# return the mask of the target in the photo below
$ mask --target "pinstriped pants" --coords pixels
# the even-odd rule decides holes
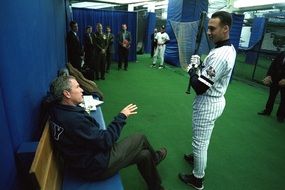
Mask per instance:
[[[224,97],[212,97],[200,95],[196,97],[193,103],[192,129],[193,134],[192,141],[192,146],[194,158],[194,166],[193,173],[195,177],[200,178],[204,177],[207,161],[207,152],[211,136],[214,126],[216,120],[222,113],[224,109],[225,105],[225,101]]]
[[[166,47],[165,43],[164,45],[157,45],[157,47],[156,47],[153,59],[153,64],[156,64],[158,58],[160,58],[160,66],[163,66],[164,64],[164,55]]]

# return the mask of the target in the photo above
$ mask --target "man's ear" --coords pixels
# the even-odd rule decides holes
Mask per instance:
[[[224,25],[224,31],[227,32],[229,31],[229,26],[228,25]]]
[[[65,90],[64,89],[63,94],[64,96],[69,99],[71,96],[69,91]]]

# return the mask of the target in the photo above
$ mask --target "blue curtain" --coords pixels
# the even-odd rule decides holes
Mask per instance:
[[[254,64],[257,62],[258,56],[258,52],[255,51],[259,51],[261,47],[264,34],[265,30],[266,22],[266,18],[262,17],[255,17],[253,20],[251,31],[251,34],[249,43],[249,47],[253,47],[246,53],[246,58],[245,62],[250,64]]]
[[[149,53],[151,52],[151,34],[153,34],[156,23],[156,14],[154,13],[149,12],[147,16],[147,20],[146,24],[147,24],[145,36],[144,45],[144,52]]]
[[[0,148],[1,152],[0,161],[0,166],[1,170],[0,175],[0,189],[14,189],[14,183],[16,183],[12,180],[16,178],[16,170],[14,154],[13,147],[13,143],[10,136],[11,132],[10,132],[6,116],[4,105],[4,101],[1,87],[0,89],[0,119],[1,123],[0,128]]]
[[[0,121],[1,161],[1,182],[0,189],[16,189],[17,174],[16,165],[14,156],[17,149],[22,142],[34,140],[36,131],[40,129],[38,121],[40,103],[43,97],[46,93],[51,80],[55,77],[58,69],[62,67],[66,63],[65,52],[65,39],[66,29],[65,0],[53,0],[47,1],[37,0],[33,0],[26,2],[19,0],[2,2],[0,9],[1,25],[5,27],[0,27],[0,47],[1,51],[0,62]]]
[[[112,32],[115,36],[116,37],[121,28],[122,23],[123,24],[127,24],[128,28],[128,31],[131,32],[132,38],[132,43],[129,54],[129,60],[132,61],[136,61],[136,51],[137,41],[136,37],[137,31],[137,13],[135,12],[115,11],[99,10],[91,9],[73,8],[72,13],[73,11],[73,19],[78,23],[79,27],[79,36],[82,42],[86,26],[90,25],[94,27],[93,28],[94,32],[96,29],[96,24],[98,23],[102,23],[105,32],[105,28],[108,24],[111,28]],[[112,55],[114,60],[118,60],[118,56],[116,53]],[[115,52],[116,52],[117,52],[117,46],[118,46],[117,42],[115,43],[114,44]]]

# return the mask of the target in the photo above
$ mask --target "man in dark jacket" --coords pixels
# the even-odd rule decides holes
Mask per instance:
[[[107,45],[107,41],[106,36],[103,32],[103,27],[101,23],[97,23],[96,27],[96,31],[94,34],[95,52],[95,58],[96,56],[95,65],[96,65],[95,74],[96,80],[103,79],[101,80],[105,80],[106,59],[106,51],[108,46]],[[99,76],[100,74],[100,78]]]
[[[106,35],[107,43],[106,58],[106,72],[109,73],[111,63],[112,59],[113,48],[114,36],[111,32],[111,30],[110,26],[107,26],[106,29]]]
[[[127,31],[127,26],[126,24],[122,24],[122,28],[118,35],[118,60],[118,69],[119,71],[122,67],[122,63],[124,62],[124,70],[127,71],[128,67],[128,60],[129,50],[131,43],[131,33]]]
[[[87,26],[86,28],[86,32],[84,35],[84,49],[85,57],[85,70],[83,73],[86,78],[90,80],[94,80],[95,64],[95,57],[94,46],[92,34],[92,26]]]
[[[279,91],[280,91],[281,96],[281,100],[277,112],[277,120],[280,122],[284,122],[285,116],[285,52],[282,52],[273,60],[268,70],[267,75],[262,82],[266,85],[270,87],[269,97],[267,102],[266,107],[263,111],[258,113],[260,115],[270,115],[273,109],[275,99]]]
[[[137,106],[133,104],[126,106],[114,119],[109,125],[106,130],[100,129],[99,125],[94,118],[89,115],[84,108],[77,106],[83,102],[83,91],[76,80],[73,76],[60,76],[53,81],[50,87],[50,94],[54,101],[50,109],[50,124],[53,140],[55,147],[63,158],[66,165],[72,173],[89,180],[103,180],[113,175],[123,168],[133,164],[136,164],[141,174],[145,180],[149,189],[157,190],[164,189],[161,185],[161,180],[156,167],[166,156],[167,152],[165,147],[155,152],[145,136],[140,134],[130,136],[119,142],[117,142],[120,136],[121,131],[125,124],[127,117],[137,113]]]
[[[82,61],[83,51],[81,43],[77,34],[78,30],[78,25],[75,21],[71,21],[70,24],[70,31],[68,32],[66,40],[67,46],[68,62],[70,62],[72,66],[81,71],[81,65]]]

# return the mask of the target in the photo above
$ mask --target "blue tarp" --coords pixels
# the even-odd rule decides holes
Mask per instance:
[[[231,42],[235,48],[237,51],[238,49],[240,40],[241,32],[243,24],[244,16],[243,14],[236,14],[232,13],[232,17],[233,21],[230,33],[230,38]]]
[[[206,0],[197,1],[181,0],[169,0],[167,18],[166,31],[168,34],[170,38],[170,42],[167,44],[165,54],[165,61],[170,64],[177,66],[180,66],[178,47],[177,41],[171,26],[170,21],[183,22],[189,22],[196,21],[200,19],[200,15],[202,11],[206,11],[207,13],[208,7],[208,1]]]
[[[254,51],[250,51],[250,49],[246,54],[246,58],[245,62],[251,64],[255,64],[258,58],[258,53],[256,52],[252,52],[255,51],[259,51],[261,47],[262,42],[265,30],[266,20],[266,18],[262,17],[255,17],[253,20],[251,31],[251,34],[249,43],[249,47],[253,47],[253,50]],[[257,46],[254,45],[258,44],[257,45]]]

